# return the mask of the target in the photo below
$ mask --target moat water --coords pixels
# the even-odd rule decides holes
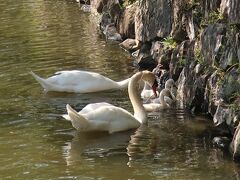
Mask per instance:
[[[97,72],[116,80],[120,80],[130,77],[134,71],[132,60],[127,53],[120,49],[116,43],[106,42],[105,38],[99,32],[95,22],[95,17],[81,11],[79,6],[76,2],[68,0],[20,0],[16,1],[0,1],[0,120],[0,179],[119,179],[239,179],[239,165],[233,162],[231,158],[212,146],[212,126],[211,121],[205,117],[189,115],[180,109],[172,109],[148,114],[148,124],[134,130],[114,134],[100,133],[79,133],[71,126],[70,122],[64,120],[61,115],[67,112],[65,107],[67,103],[71,104],[75,109],[80,110],[89,103],[105,101],[124,108],[132,112],[132,108],[126,90],[122,91],[117,90],[88,94],[58,93],[45,93],[38,83],[28,74],[31,70],[44,77],[51,75],[57,71],[79,69]]]

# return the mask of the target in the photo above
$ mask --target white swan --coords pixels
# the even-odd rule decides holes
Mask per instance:
[[[150,99],[150,102],[156,103],[160,103],[160,98],[151,99],[154,97],[153,91],[151,91],[149,86],[145,82],[144,87],[141,93],[141,97],[146,100],[147,98],[147,103]],[[176,101],[175,94],[175,87],[176,87],[175,83],[173,79],[168,79],[165,83],[165,89],[169,89],[171,93],[172,100]],[[169,99],[166,101],[170,101],[170,99],[166,97],[164,98]],[[157,90],[157,95],[159,95],[159,93]]]
[[[165,89],[168,89],[170,92],[170,96],[164,95],[164,101],[169,105],[174,104],[172,103],[176,102],[176,87],[175,83],[173,79],[168,79],[165,83]],[[156,98],[154,99],[150,99],[150,102],[153,103],[160,103],[161,105],[160,98]]]
[[[83,71],[77,70],[73,70],[71,71],[62,71],[56,72],[53,76],[46,79],[44,79],[40,77],[33,72],[30,72],[33,76],[41,85],[45,90],[46,91],[70,92],[79,93],[87,93],[101,91],[113,89],[119,89],[126,88],[130,79],[129,77],[128,79],[118,82],[116,82],[104,76],[94,72]]]
[[[150,86],[152,86],[154,91],[156,91],[156,87],[157,85],[155,80],[155,76],[151,72],[147,71],[143,71],[137,73],[131,77],[128,87],[128,94],[134,110],[134,115],[123,109],[112,105],[107,103],[103,103],[91,104],[87,105],[83,110],[78,113],[68,105],[66,106],[68,114],[63,115],[64,118],[71,121],[73,127],[80,131],[86,132],[89,131],[107,131],[110,133],[127,130],[139,127],[143,123],[147,123],[147,117],[146,112],[142,104],[140,96],[137,85],[141,79],[148,82]]]
[[[143,90],[141,92],[141,98],[144,99],[152,98],[154,95],[154,94],[151,88],[148,84],[148,83],[145,82],[144,85]],[[156,91],[158,97],[159,94],[159,93],[160,92]]]
[[[154,102],[147,104],[143,104],[144,107],[146,111],[150,111],[148,112],[155,111],[159,111],[161,109],[165,109],[170,108],[174,100],[170,98],[172,95],[172,94],[169,89],[165,89],[167,88],[163,89],[160,93],[158,100],[158,102]]]

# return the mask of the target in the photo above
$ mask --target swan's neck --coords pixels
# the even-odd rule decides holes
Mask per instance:
[[[170,91],[173,101],[176,101],[176,98],[174,93],[175,89],[173,86]]]
[[[122,81],[116,82],[118,84],[119,88],[124,88],[128,87],[128,84],[130,80],[130,78],[129,78],[127,79],[126,79]]]
[[[169,105],[165,102],[164,97],[164,96],[168,96],[167,95],[165,92],[161,92],[163,93],[160,93],[160,98],[159,96],[160,100],[160,104],[165,107]]]
[[[142,76],[142,73],[136,73],[130,80],[128,86],[128,91],[129,97],[133,107],[134,111],[134,117],[141,123],[146,123],[147,121],[147,116],[141,100],[139,91],[138,90],[138,84]]]
[[[145,82],[144,81],[144,86],[143,90],[151,90],[151,87]]]

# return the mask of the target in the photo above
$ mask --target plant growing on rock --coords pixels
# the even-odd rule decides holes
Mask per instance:
[[[184,58],[180,58],[178,62],[176,63],[181,67],[182,67],[186,65],[187,64],[187,60]]]
[[[209,24],[213,24],[222,22],[223,20],[224,22],[224,17],[223,13],[221,13],[219,9],[218,10],[210,12],[207,19],[202,19],[201,26],[205,26]]]
[[[169,49],[173,49],[177,47],[177,43],[176,42],[173,38],[169,36],[170,37],[164,38],[164,39],[161,43],[163,44],[163,48],[164,50]]]
[[[218,84],[220,86],[223,84],[224,78],[225,73],[224,70],[214,65],[212,67],[215,71],[218,77],[217,85]]]
[[[185,2],[185,7],[183,9],[186,11],[188,11],[194,8],[195,8],[195,7],[200,5],[200,0],[189,0],[186,4]]]
[[[230,98],[230,101],[232,101],[238,98],[240,98],[240,92],[235,92],[235,94],[234,92]]]
[[[127,7],[127,6],[132,4],[136,2],[138,0],[123,0],[122,4],[122,8],[123,6],[124,8]]]
[[[240,107],[239,104],[235,103],[231,103],[233,104],[229,104],[228,107],[233,110],[237,112],[240,111]]]
[[[199,47],[195,47],[194,50],[194,55],[197,62],[202,65],[204,64],[204,60],[201,54],[201,51]]]

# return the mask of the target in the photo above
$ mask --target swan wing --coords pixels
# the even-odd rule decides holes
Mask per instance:
[[[95,111],[99,108],[103,106],[112,106],[114,105],[104,102],[100,103],[94,103],[86,105],[82,110],[77,113],[83,115],[88,113],[92,111]],[[71,121],[71,120],[68,114],[63,114],[62,117],[63,117],[67,120]]]
[[[168,105],[172,105],[174,101],[174,100],[167,96],[164,96],[164,100]]]
[[[151,100],[152,103],[156,103],[160,104],[160,98],[156,98]]]
[[[114,81],[104,76],[97,73],[85,71],[71,70],[73,71],[62,71],[56,72],[54,76],[48,78],[47,81],[50,83],[55,85],[56,89],[57,90],[61,91],[74,92],[78,92],[82,93],[93,92],[110,89],[119,87],[118,86],[118,84]]]
[[[140,126],[140,122],[136,120],[136,118],[130,113],[124,109],[122,108],[111,105],[106,105],[108,106],[102,106],[98,108],[94,111],[91,111],[84,115],[92,124],[97,125],[96,128],[96,130],[104,130],[109,132],[110,133],[121,131],[123,131],[139,127]],[[101,125],[98,124],[101,122]],[[103,127],[102,125],[103,123]]]
[[[102,103],[95,103],[89,104],[82,109],[79,113],[83,114],[90,113],[88,112],[93,111],[103,106],[112,106],[114,105],[104,102],[100,102]]]
[[[85,114],[78,113],[69,105],[67,105],[67,109],[68,113],[67,115],[63,115],[64,118],[71,121],[74,128],[75,128],[80,131],[84,132],[93,131],[107,131],[110,133],[118,132],[119,131],[123,131],[139,127],[140,126],[140,122],[138,122],[132,114],[125,110],[121,108],[114,106],[110,104],[106,103],[108,105],[99,107],[98,108]]]

